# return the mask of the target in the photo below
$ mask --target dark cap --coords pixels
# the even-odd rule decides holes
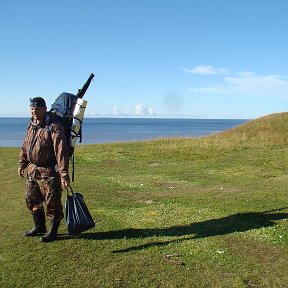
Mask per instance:
[[[41,97],[34,97],[36,98],[31,98],[30,101],[30,107],[46,107],[46,103],[44,99]]]

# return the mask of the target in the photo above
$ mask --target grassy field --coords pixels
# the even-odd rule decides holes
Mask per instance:
[[[0,175],[2,186],[0,208],[1,250],[0,258],[1,280],[0,287],[190,287],[288,287],[288,173],[288,113],[279,113],[260,118],[220,134],[198,139],[159,139],[154,141],[97,145],[79,145],[76,150],[76,169],[74,190],[82,193],[96,223],[96,227],[75,237],[67,237],[65,223],[61,223],[59,241],[47,244],[42,243],[36,238],[25,238],[21,234],[33,224],[24,202],[24,191],[25,181],[17,177],[18,148],[1,148]]]

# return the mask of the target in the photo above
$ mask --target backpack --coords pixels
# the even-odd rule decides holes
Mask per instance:
[[[55,118],[61,123],[64,128],[67,142],[69,158],[72,160],[72,181],[74,181],[74,147],[71,146],[69,142],[70,142],[70,137],[73,118],[73,111],[74,111],[77,100],[77,96],[73,94],[69,93],[63,92],[58,97],[52,105],[50,111],[50,112],[54,114]],[[76,136],[81,138],[80,139],[82,142],[81,132],[78,133],[80,134]]]
[[[54,113],[57,119],[62,125],[64,128],[68,146],[69,151],[69,157],[73,157],[72,156],[74,152],[74,147],[69,144],[70,140],[71,130],[73,118],[73,114],[77,100],[78,99],[76,95],[70,93],[64,92],[58,96],[58,97],[52,105],[50,111],[52,113]],[[80,129],[80,130],[75,137],[80,137],[80,144],[82,141],[82,129]]]
[[[82,121],[84,116],[84,112],[86,107],[87,101],[82,99],[90,84],[95,74],[91,73],[88,79],[81,89],[79,89],[77,95],[65,92],[61,93],[51,106],[50,112],[54,114],[57,119],[63,126],[65,131],[68,147],[69,158],[72,160],[72,181],[74,181],[74,150],[78,137],[81,144],[82,140]]]

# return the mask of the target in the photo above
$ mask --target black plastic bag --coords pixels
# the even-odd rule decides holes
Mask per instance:
[[[68,235],[75,235],[92,228],[96,225],[84,201],[83,196],[81,193],[74,192],[70,186],[71,191],[71,195],[70,196],[67,189],[67,197],[65,205],[66,223]]]

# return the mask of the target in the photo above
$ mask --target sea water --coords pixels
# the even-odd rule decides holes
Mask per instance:
[[[224,131],[245,123],[248,119],[186,119],[146,118],[85,118],[83,124],[82,143],[87,144],[141,141],[161,138],[178,137],[200,137]],[[18,118],[0,117],[0,146],[5,147],[21,147],[27,128],[28,118]]]

